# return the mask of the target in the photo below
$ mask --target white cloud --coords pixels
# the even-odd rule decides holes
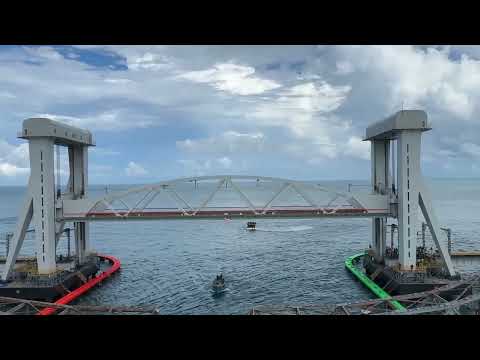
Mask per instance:
[[[348,141],[345,145],[344,150],[345,155],[366,160],[370,160],[370,152],[371,146],[370,142],[362,141],[362,139],[356,136],[351,136]]]
[[[130,118],[127,113],[126,117],[120,110],[111,110],[113,111],[104,112],[91,116],[81,117],[53,114],[40,114],[33,116],[35,117],[46,118],[67,123],[71,125],[89,130],[96,130],[119,131],[134,128],[145,128],[153,125],[153,121],[148,119],[134,118]]]
[[[91,148],[90,147],[89,151],[99,155],[102,156],[114,156],[121,155],[121,152],[119,151],[113,150],[109,148],[105,148],[96,146]]]
[[[261,163],[267,175],[280,167],[306,169],[305,163],[322,164],[322,170],[334,167],[333,161],[360,163],[356,159],[368,159],[368,144],[360,141],[366,125],[397,110],[404,102],[405,108],[420,107],[426,110],[434,125],[434,131],[427,133],[422,143],[424,159],[432,159],[431,169],[441,169],[441,160],[455,157],[455,163],[463,161],[462,169],[470,169],[471,157],[478,153],[476,134],[480,133],[480,123],[475,119],[480,98],[480,47],[432,46],[280,46],[253,47],[249,46],[122,46],[79,46],[74,57],[67,46],[61,50],[51,47],[17,47],[0,49],[0,109],[4,115],[0,124],[5,135],[14,136],[22,119],[41,114],[95,131],[109,132],[151,127],[152,132],[164,130],[152,128],[160,124],[175,138],[180,139],[175,146],[187,160],[177,163],[178,155],[172,155],[173,171],[213,173],[225,169],[222,158],[231,159],[231,171],[239,170],[244,159],[252,168]],[[2,174],[16,172],[11,168],[28,169],[28,156],[16,144],[2,152],[0,143],[0,163],[4,164]],[[162,141],[162,149],[128,136],[122,138],[130,151],[162,151],[172,143]],[[92,51],[122,67],[96,66],[86,62],[85,51]],[[100,132],[98,157],[109,154],[112,138]],[[268,157],[285,159],[281,166],[268,161]],[[312,177],[320,173],[319,168],[311,167]],[[117,166],[123,173],[123,167],[111,160],[113,171]],[[182,135],[187,127],[193,131]],[[443,141],[448,136],[452,141],[448,143]],[[117,149],[122,154],[127,150]]]
[[[218,136],[195,140],[188,139],[181,141],[177,141],[176,144],[179,149],[193,153],[234,154],[249,152],[261,152],[263,149],[265,139],[264,134],[260,132],[252,133],[241,133],[236,131],[230,130],[224,132]]]
[[[54,48],[46,46],[41,46],[37,47],[24,47],[25,50],[30,56],[40,58],[56,61],[64,59],[63,58],[63,56],[54,49]]]
[[[423,107],[429,102],[443,111],[447,111],[463,119],[471,119],[474,112],[475,104],[479,100],[480,90],[480,61],[471,58],[464,54],[459,61],[455,61],[450,58],[450,47],[435,47],[423,48],[411,46],[385,46],[341,46],[337,48],[341,61],[355,60],[356,68],[371,75],[369,81],[376,83],[386,89],[387,93],[381,96],[389,96],[389,107],[398,109],[403,102],[407,108]]]
[[[91,164],[93,165],[89,166],[89,169],[96,173],[99,172],[110,172],[114,170],[114,168],[110,165],[105,165],[95,164]]]
[[[222,157],[222,158],[217,159],[217,161],[222,167],[226,169],[230,169],[232,165],[232,160],[230,158],[226,157]]]
[[[30,169],[29,168],[28,143],[24,143],[19,145],[12,145],[3,140],[0,139],[0,176],[6,176],[10,177],[19,175],[22,176],[28,174]]]
[[[255,99],[252,111],[246,114],[245,121],[253,127],[264,127],[266,132],[275,127],[288,130],[287,137],[274,136],[267,138],[263,132],[247,132],[243,133],[233,130],[229,130],[217,135],[202,139],[187,139],[176,143],[178,148],[198,157],[202,154],[212,157],[219,154],[233,156],[239,158],[249,153],[257,155],[276,154],[285,153],[299,159],[325,158],[334,159],[343,153],[337,149],[335,142],[348,134],[350,123],[332,115],[346,100],[351,87],[347,85],[335,86],[325,81],[308,81],[276,91],[269,96]],[[197,171],[205,171],[197,161],[193,167]]]
[[[8,143],[4,140],[0,140],[0,160],[22,167],[29,167],[29,162],[28,143],[24,143],[17,145],[12,145]]]
[[[289,118],[294,121],[302,114],[308,115],[312,115],[316,113],[327,113],[336,110],[345,100],[351,89],[351,86],[333,86],[324,81],[317,83],[310,82],[294,86],[281,92],[277,98],[271,99],[260,104],[254,114],[255,117],[266,120],[271,119],[280,119]]]
[[[15,165],[5,162],[0,162],[0,176],[7,176],[12,177],[10,176],[24,175],[28,174],[30,170],[29,168],[21,168]]]
[[[18,145],[12,145],[5,141],[0,139],[0,176],[7,176],[11,177],[16,176],[23,176],[28,175],[30,171],[29,154],[29,145],[27,141]],[[66,149],[62,148],[60,152],[60,173],[64,178],[60,180],[64,183],[66,182],[66,177],[69,173],[68,155],[66,155]],[[54,170],[54,175],[57,175],[56,164]],[[56,151],[53,155],[56,163]]]
[[[137,177],[144,176],[148,174],[148,171],[145,169],[140,165],[132,161],[130,161],[125,169],[125,172],[127,176],[132,177]]]
[[[207,174],[210,170],[212,168],[211,164],[212,164],[211,160],[204,160],[206,161],[187,159],[181,159],[177,161],[177,162],[182,165],[185,170],[186,170],[187,174],[192,174],[196,176],[203,176]]]
[[[321,78],[319,75],[315,74],[300,74],[302,75],[297,75],[296,79],[300,81],[312,81],[320,80]]]
[[[332,124],[329,114],[336,110],[344,103],[351,88],[350,86],[334,86],[324,81],[317,82],[319,83],[309,82],[291,87],[279,93],[279,97],[260,103],[252,113],[253,117],[259,120],[258,125],[269,126],[279,126],[287,128],[296,136],[302,138],[311,138],[320,143],[332,143],[329,134],[334,127],[346,125],[340,121],[336,121],[336,124]]]
[[[127,58],[128,68],[134,70],[154,70],[152,71],[167,70],[172,68],[172,64],[163,56],[149,52],[147,52],[142,55],[134,57]]]
[[[461,118],[469,118],[473,112],[474,106],[473,99],[466,93],[459,91],[455,90],[450,84],[446,83],[441,85],[441,93],[440,98],[436,100],[438,101],[442,107],[448,107],[449,111]]]
[[[200,160],[202,159],[181,159],[177,161],[183,168],[187,172],[185,173],[197,176],[203,176],[209,173],[217,173],[222,172],[226,170],[233,170],[237,171],[238,169],[232,166],[233,164],[233,160],[226,156],[223,157]],[[241,161],[240,167],[243,171],[245,169],[246,163],[245,161]]]
[[[346,75],[350,74],[355,70],[353,64],[349,61],[344,61],[346,60],[342,61],[338,61],[336,64],[336,73],[340,75]]]
[[[185,79],[195,82],[209,84],[219,90],[228,92],[237,95],[254,95],[259,94],[281,87],[281,85],[275,81],[261,78],[257,76],[253,76],[255,69],[249,66],[238,65],[230,63],[215,64],[212,68],[206,70],[192,71],[184,73],[177,77]]]
[[[351,86],[334,86],[324,81],[317,82],[319,83],[310,82],[294,86],[284,91],[278,101],[287,108],[298,109],[306,111],[321,112],[330,112],[336,110],[345,100],[351,89]]]
[[[9,92],[5,91],[0,91],[0,99],[15,99],[16,97],[15,95]]]
[[[96,178],[99,177],[105,177],[111,175],[114,171],[114,167],[110,165],[106,165],[91,163],[93,164],[89,164],[89,167],[90,177]]]
[[[115,84],[128,84],[133,82],[132,80],[124,78],[108,78],[104,79],[105,82]]]
[[[480,157],[480,146],[476,144],[470,143],[465,143],[460,145],[460,150],[465,153],[472,156],[476,157]]]

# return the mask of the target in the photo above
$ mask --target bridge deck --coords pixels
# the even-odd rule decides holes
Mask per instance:
[[[255,211],[249,208],[226,208],[208,209],[196,211],[181,211],[177,209],[168,209],[153,211],[113,211],[91,212],[86,214],[64,213],[63,220],[116,220],[135,219],[139,220],[152,219],[200,219],[249,218],[307,218],[330,217],[361,217],[384,216],[388,215],[387,209],[354,209],[356,208],[317,209],[296,207],[288,208],[277,208],[273,210],[263,211],[263,209],[255,209]]]
[[[480,251],[460,251],[456,252],[452,252],[451,255],[453,257],[480,257]]]

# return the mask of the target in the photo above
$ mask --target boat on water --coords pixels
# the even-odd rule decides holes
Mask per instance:
[[[247,222],[247,230],[254,231],[256,230],[256,222]]]
[[[225,280],[222,274],[219,275],[218,274],[212,284],[212,288],[215,293],[223,292],[225,289]]]

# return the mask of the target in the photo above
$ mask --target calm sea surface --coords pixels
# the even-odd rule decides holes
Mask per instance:
[[[90,229],[92,247],[97,251],[118,257],[122,263],[121,272],[79,300],[82,304],[140,305],[155,304],[163,314],[242,314],[258,304],[278,304],[301,305],[320,303],[335,303],[367,299],[373,297],[344,270],[344,259],[368,247],[371,230],[371,219],[281,219],[277,220],[257,220],[257,232],[245,232],[245,221],[239,220],[182,220],[114,222],[93,222]],[[480,179],[428,179],[436,212],[442,226],[452,228],[454,250],[480,249]],[[3,235],[15,227],[16,217],[25,193],[25,187],[0,187],[0,255],[5,253]],[[221,297],[213,297],[209,286],[219,271],[224,273],[228,289]],[[21,254],[33,254],[33,238],[28,236]],[[91,186],[90,198],[105,194],[104,186]],[[346,192],[349,181],[335,182],[335,188]],[[110,190],[124,190],[129,186],[112,186]],[[333,188],[334,183],[320,182]],[[64,240],[60,247],[65,251],[66,245]],[[367,184],[357,180],[355,184]]]

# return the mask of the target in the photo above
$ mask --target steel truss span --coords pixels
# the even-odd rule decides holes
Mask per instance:
[[[40,315],[43,310],[52,309],[56,311],[58,315],[100,315],[116,314],[151,315],[159,315],[158,309],[154,307],[124,306],[118,306],[104,305],[100,306],[84,305],[70,305],[16,298],[4,297],[0,297],[0,315]]]
[[[77,220],[90,220],[165,219],[196,219],[253,218],[302,217],[328,217],[389,216],[389,204],[387,196],[378,194],[341,192],[313,183],[278,178],[254,176],[221,175],[178,179],[134,188],[124,191],[111,193],[99,199],[63,199],[62,219],[66,221]]]
[[[253,308],[247,313],[250,315],[392,315],[449,314],[455,315],[466,314],[479,314],[480,293],[478,291],[480,284],[480,276],[477,275],[468,280],[459,281],[428,291],[390,297],[383,299],[376,299],[353,303],[310,305],[297,306],[281,305],[261,305]],[[405,308],[400,310],[396,310],[392,309],[392,302],[398,301],[403,303]]]

